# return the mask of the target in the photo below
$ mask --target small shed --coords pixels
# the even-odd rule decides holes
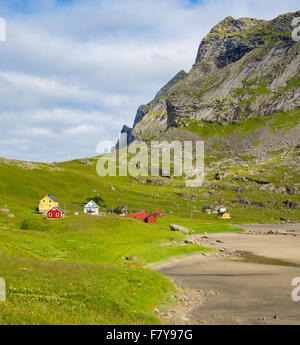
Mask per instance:
[[[148,216],[147,212],[146,211],[143,211],[139,212],[127,215],[126,217],[130,218],[134,218],[142,221],[146,221],[145,220]]]
[[[56,206],[54,207],[46,213],[46,218],[49,219],[60,219],[64,218],[64,212],[60,207]]]
[[[163,217],[165,215],[163,211],[157,211],[153,213],[153,216],[158,217]]]
[[[84,207],[84,213],[93,215],[95,214],[99,214],[99,206],[92,200],[88,202]]]
[[[207,205],[208,206],[204,206],[202,209],[203,214],[204,213],[208,213],[211,212],[211,206]]]
[[[157,223],[157,221],[156,217],[152,214],[150,214],[145,220],[146,223]]]

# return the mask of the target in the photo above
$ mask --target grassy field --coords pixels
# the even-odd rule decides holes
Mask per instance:
[[[286,130],[290,129],[299,124],[300,118],[300,109],[298,108],[289,112],[281,113],[277,113],[271,116],[265,116],[250,118],[242,122],[240,125],[230,124],[223,126],[217,123],[209,123],[204,121],[186,120],[187,127],[189,131],[197,133],[201,138],[208,139],[213,137],[228,136],[236,133],[240,137],[246,135],[248,136],[259,129],[263,127],[268,123],[272,132],[277,132],[281,130]]]
[[[187,236],[180,232],[169,231],[169,224],[173,223],[188,227],[194,233],[229,231],[238,231],[239,229],[216,217],[203,214],[193,214],[192,220],[190,211],[191,205],[176,194],[183,189],[180,184],[174,186],[157,186],[140,184],[131,178],[120,178],[116,177],[102,178],[97,176],[95,166],[96,160],[90,159],[86,165],[86,161],[74,161],[52,165],[0,160],[0,276],[6,280],[7,290],[7,302],[0,302],[0,324],[154,324],[161,323],[154,308],[171,300],[170,296],[176,293],[174,286],[164,277],[155,272],[144,268],[147,264],[178,256],[207,251],[208,249],[195,245],[175,246]],[[82,206],[87,198],[99,195],[103,198],[107,208],[114,208],[123,203],[127,205],[130,211],[144,209],[149,212],[160,209],[167,213],[157,224],[149,224],[115,215],[97,216],[84,215]],[[42,215],[35,213],[40,199],[47,194],[53,194],[60,202],[60,206],[66,210],[66,219],[48,222]],[[126,260],[132,255],[138,256],[134,263]],[[199,200],[199,209],[203,202]],[[73,212],[80,212],[77,217]],[[9,208],[9,212],[2,211]]]

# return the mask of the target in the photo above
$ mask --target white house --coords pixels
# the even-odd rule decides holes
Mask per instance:
[[[226,211],[227,211],[225,206],[221,205],[217,206],[216,205],[215,212],[218,213],[226,213]]]
[[[99,214],[99,206],[92,200],[88,202],[84,207],[84,213],[89,214]]]

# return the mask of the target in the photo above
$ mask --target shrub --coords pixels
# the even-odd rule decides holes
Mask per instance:
[[[28,220],[24,219],[22,223],[21,224],[20,229],[24,230],[28,230],[29,228],[29,224]]]
[[[104,208],[107,207],[102,197],[100,196],[93,196],[95,197],[87,198],[87,202],[91,201],[92,200],[99,206]]]

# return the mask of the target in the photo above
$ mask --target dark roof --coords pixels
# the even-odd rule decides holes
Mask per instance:
[[[57,202],[59,201],[54,197],[50,195],[48,195],[48,196],[52,201]]]
[[[157,219],[153,214],[151,214],[143,220],[146,222],[150,221],[149,220],[149,219],[154,218],[156,223]]]
[[[56,206],[54,207],[50,210],[47,212],[51,212],[52,210],[52,213],[54,209],[62,213],[63,215],[64,213],[64,212],[60,207]]]
[[[151,214],[149,215],[148,215],[146,219],[152,217],[156,218],[155,215]]]

